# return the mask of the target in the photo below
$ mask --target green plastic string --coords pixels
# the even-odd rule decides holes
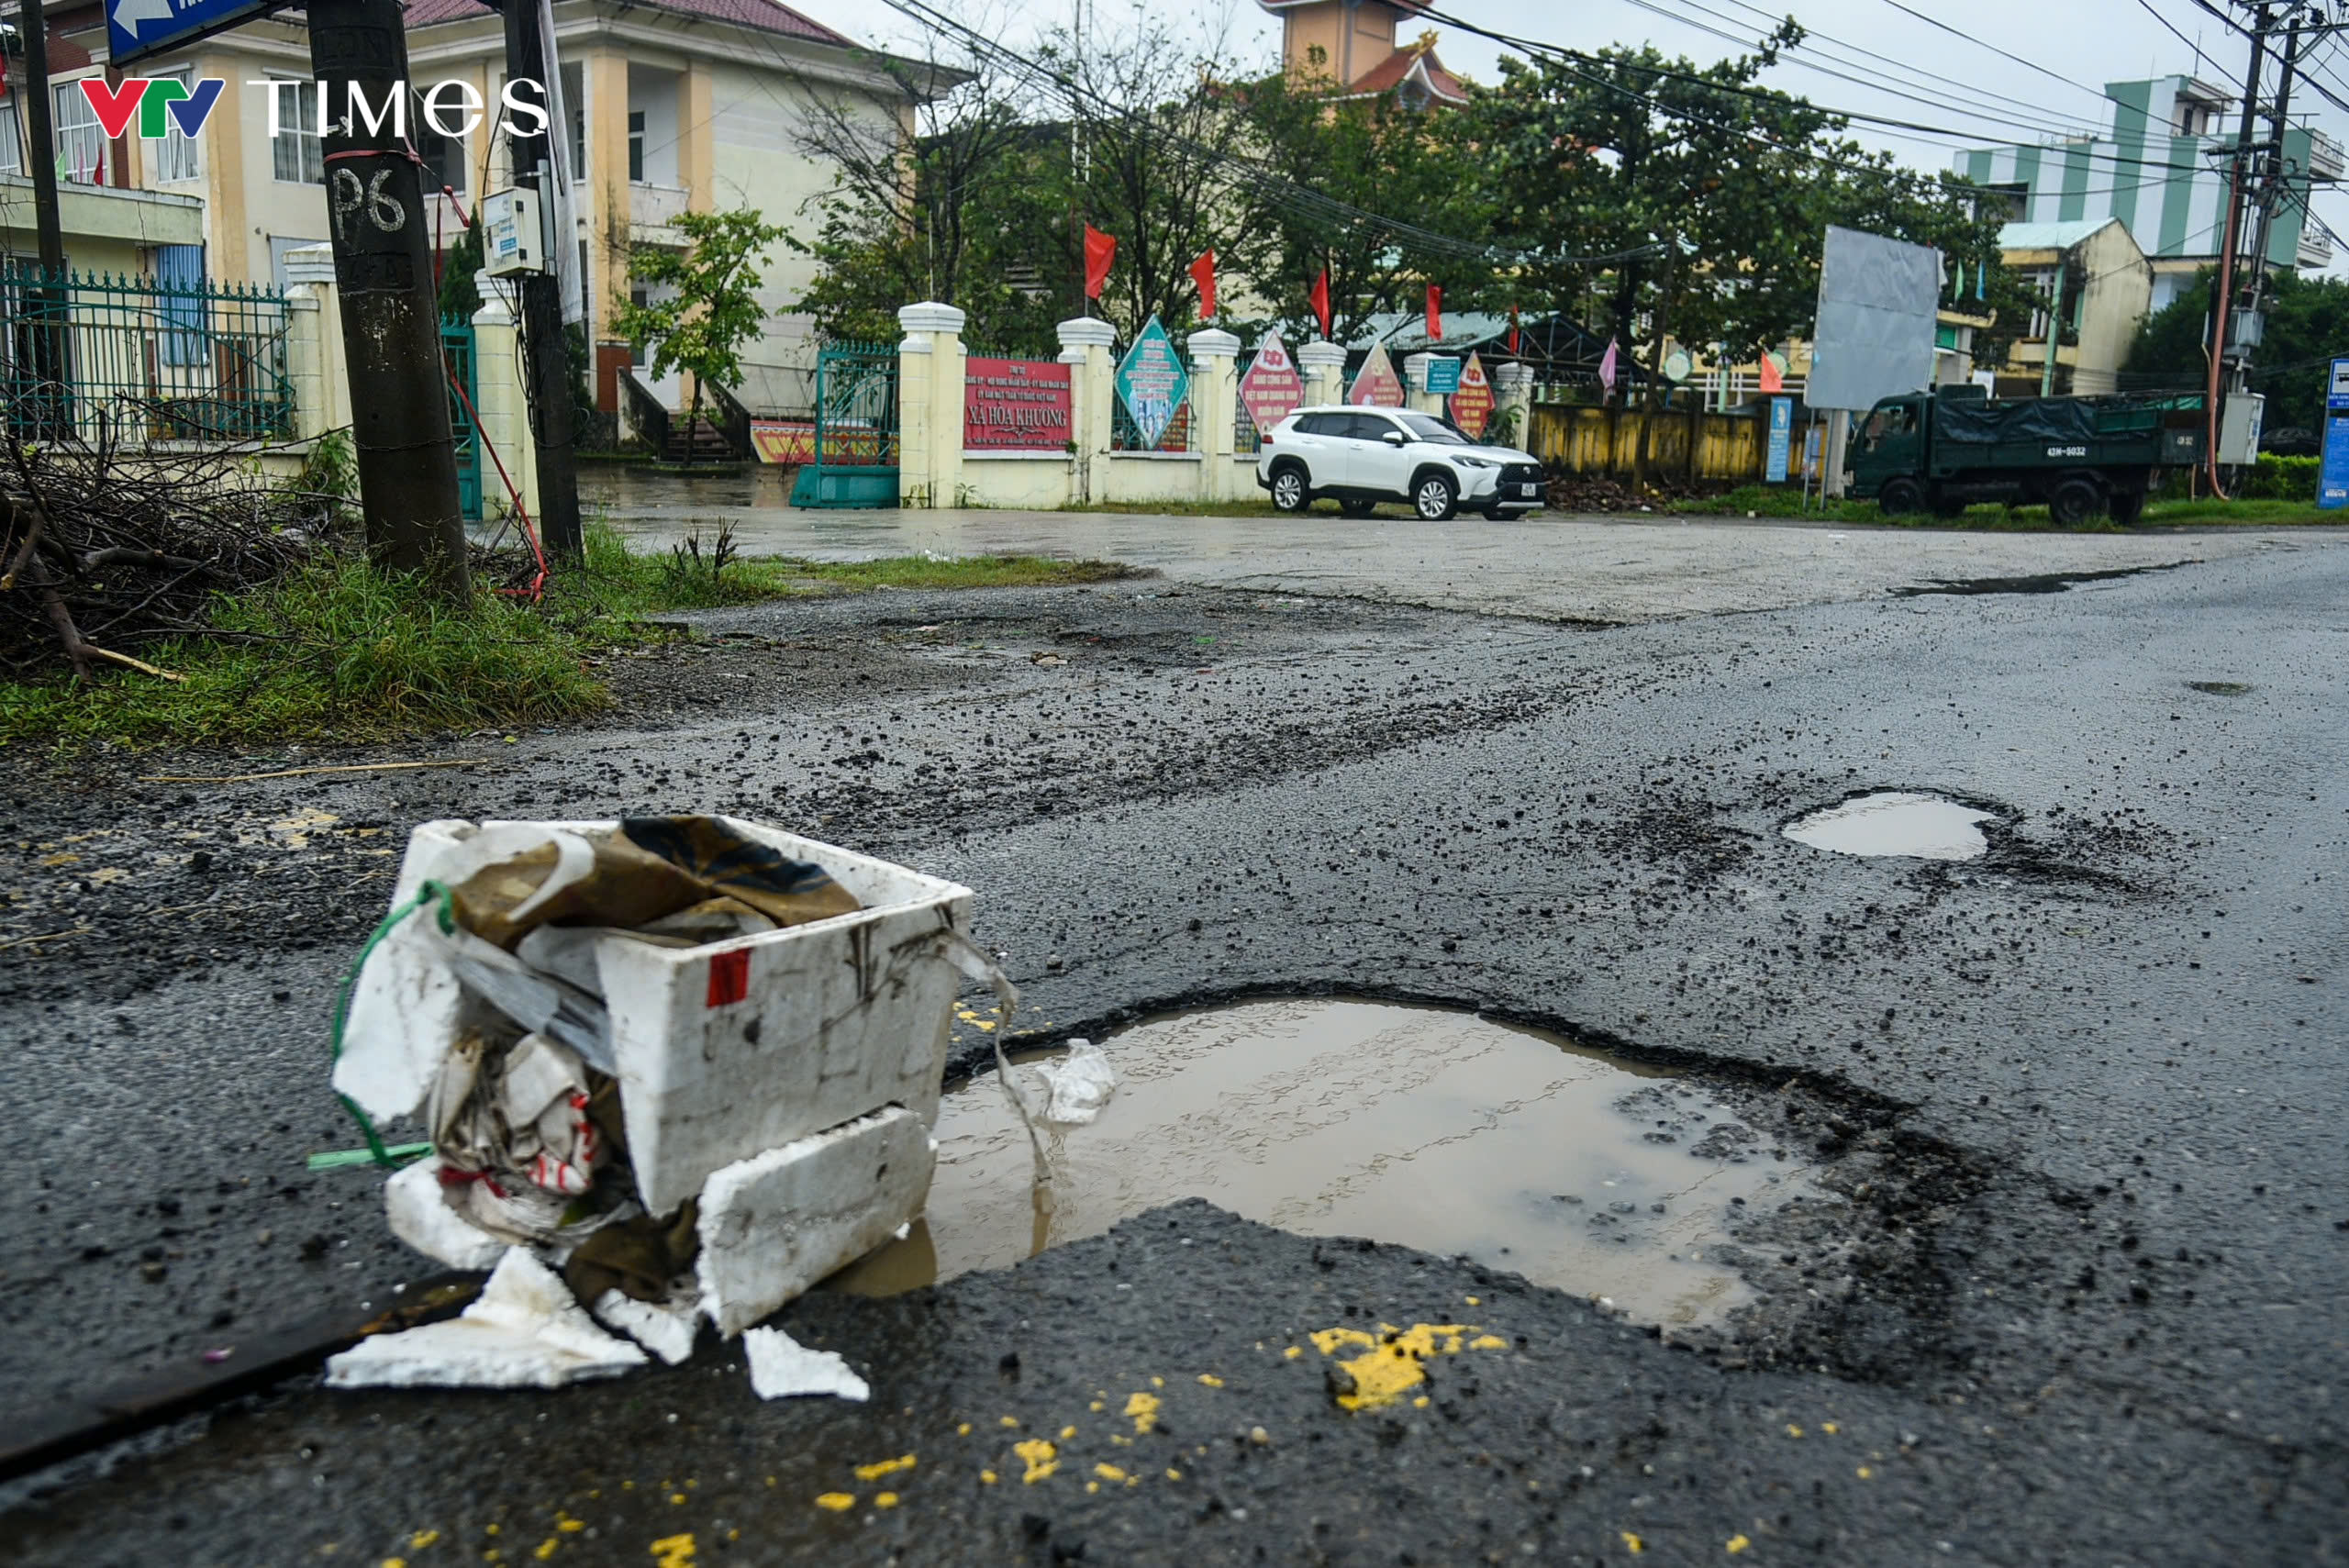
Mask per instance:
[[[453,934],[456,928],[451,893],[442,883],[427,879],[413,897],[391,910],[373,930],[352,962],[340,988],[332,1021],[330,1062],[340,1062],[349,1005],[359,976],[377,946],[409,916],[438,900],[437,920],[443,934]],[[360,1129],[365,1140],[366,1149],[322,1152],[309,1156],[306,1166],[315,1171],[366,1162],[396,1170],[405,1161],[430,1151],[430,1143],[411,1143],[387,1149],[368,1115],[349,1096],[338,1092],[337,1098]]]

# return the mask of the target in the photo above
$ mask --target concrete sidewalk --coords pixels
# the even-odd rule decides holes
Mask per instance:
[[[2330,550],[2349,542],[2349,529],[2307,528],[2091,534],[1961,531],[1720,518],[1623,519],[1545,514],[1505,524],[1470,517],[1428,525],[1392,509],[1362,522],[1320,510],[1288,518],[992,510],[816,511],[791,509],[776,473],[690,481],[619,470],[592,476],[588,495],[621,531],[655,549],[728,523],[744,551],[841,561],[911,554],[1032,554],[1119,560],[1201,585],[1255,592],[1340,596],[1544,619],[1632,623],[1878,598],[1896,589],[1951,582],[2123,572],[2287,550]]]

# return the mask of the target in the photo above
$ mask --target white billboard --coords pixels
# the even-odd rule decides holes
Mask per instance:
[[[1933,380],[1935,317],[1942,280],[1941,254],[1933,249],[1831,225],[1825,232],[1812,361],[1804,393],[1805,403],[1812,408],[1865,410],[1883,398],[1926,388]]]

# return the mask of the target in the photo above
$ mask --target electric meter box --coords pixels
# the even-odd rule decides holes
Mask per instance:
[[[537,193],[527,189],[511,188],[487,195],[481,203],[480,215],[484,229],[484,271],[493,276],[544,273],[547,270],[542,205]]]
[[[2245,466],[2254,463],[2258,458],[2263,432],[2266,395],[2261,394],[2237,393],[2228,395],[2222,409],[2219,460],[2224,465]]]

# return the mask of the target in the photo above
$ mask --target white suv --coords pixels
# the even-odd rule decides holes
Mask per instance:
[[[1319,497],[1334,497],[1345,517],[1367,517],[1379,501],[1406,502],[1423,520],[1445,521],[1464,506],[1497,520],[1523,515],[1544,505],[1542,468],[1530,454],[1513,449],[1478,444],[1448,421],[1426,413],[1357,406],[1300,407],[1278,422],[1262,439],[1256,480],[1280,512],[1300,512]]]

